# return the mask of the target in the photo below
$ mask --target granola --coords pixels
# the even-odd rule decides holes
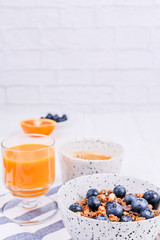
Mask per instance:
[[[97,189],[90,189],[87,193],[86,198],[76,202],[68,208],[73,211],[77,214],[82,216],[91,218],[99,220],[100,219],[106,221],[107,218],[109,220],[107,221],[116,222],[142,221],[151,218],[159,216],[159,211],[157,210],[160,199],[159,194],[151,190],[148,191],[150,193],[134,193],[136,194],[126,193],[125,188],[119,185],[114,188],[107,191],[103,188],[99,193]],[[155,194],[152,195],[154,196],[151,200],[151,191]],[[156,195],[158,199],[153,199]],[[80,206],[76,209],[76,206]],[[149,199],[148,194],[150,197]]]

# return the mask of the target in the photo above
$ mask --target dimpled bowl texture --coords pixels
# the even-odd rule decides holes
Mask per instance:
[[[78,140],[67,142],[59,149],[60,160],[61,164],[62,178],[63,183],[70,180],[71,179],[82,176],[83,175],[90,175],[100,173],[119,173],[120,169],[121,169],[124,152],[122,146],[119,144],[109,141],[98,140],[90,139],[84,139],[82,140]],[[105,160],[88,160],[84,159],[76,158],[73,156],[74,152],[78,152],[79,151],[87,152],[91,153],[108,156],[111,156],[111,159]]]
[[[134,193],[142,193],[150,189],[157,191],[160,195],[160,188],[157,187],[147,182],[140,180],[128,177],[124,177],[116,175],[110,174],[98,174],[92,175],[84,176],[74,179],[64,184],[60,189],[58,193],[58,199],[59,207],[64,224],[66,228],[70,234],[73,240],[137,240],[154,240],[157,235],[160,228],[160,216],[147,220],[127,223],[123,222],[107,222],[93,219],[81,216],[69,210],[69,206],[73,203],[80,200],[85,198],[87,191],[91,188],[95,188],[99,190],[106,189],[106,190],[113,189],[117,185],[122,185],[126,188],[127,192]]]

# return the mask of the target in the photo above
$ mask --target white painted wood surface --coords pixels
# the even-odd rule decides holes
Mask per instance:
[[[74,116],[70,116],[70,120],[63,126],[57,128],[53,134],[56,141],[56,151],[59,145],[64,141],[71,138],[86,137],[109,139],[118,142],[123,145],[125,152],[124,162],[121,174],[124,175],[132,176],[143,179],[153,183],[160,187],[160,113],[139,113],[135,112],[133,113],[116,113],[100,114],[96,115],[92,114],[86,114]],[[9,136],[22,133],[20,126],[19,121],[26,118],[35,117],[39,118],[39,115],[28,115],[24,108],[24,113],[19,113],[15,114],[11,112],[9,113],[0,112],[1,117],[0,120],[0,141]],[[58,154],[56,154],[56,183],[61,183],[60,172]],[[0,186],[0,194],[4,192],[5,189],[1,177]],[[65,239],[65,231],[61,239],[67,240]],[[2,162],[1,160],[0,169],[2,174]]]

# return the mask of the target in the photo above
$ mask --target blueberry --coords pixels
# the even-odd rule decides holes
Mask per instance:
[[[95,218],[97,219],[95,220],[98,220],[110,222],[109,218],[105,216],[99,216]]]
[[[77,204],[73,204],[71,205],[70,205],[69,209],[74,212],[82,212],[83,210],[81,206],[82,205]]]
[[[112,204],[116,202],[114,201],[108,201],[105,206],[106,209],[108,205],[109,206],[114,205]]]
[[[131,203],[132,209],[134,212],[138,212],[139,214],[140,211],[145,209],[148,208],[148,202],[143,198],[138,198],[134,199]]]
[[[148,190],[150,191],[145,192],[143,196],[143,198],[147,200],[149,204],[152,204],[154,206],[159,203],[160,199],[160,197],[158,193],[152,190]]]
[[[67,118],[66,114],[63,114],[62,117],[60,117],[57,115],[53,116],[55,121],[60,122],[66,121],[67,119]]]
[[[67,116],[68,115],[64,114],[62,116],[63,121],[66,121],[67,120]]]
[[[108,215],[112,214],[120,218],[122,216],[123,210],[122,206],[118,203],[114,201],[111,201],[107,203],[105,207],[106,209],[107,216],[110,216]]]
[[[132,217],[127,215],[123,215],[120,220],[120,222],[129,222],[133,221]]]
[[[58,118],[56,121],[57,123],[62,121]]]
[[[106,209],[107,205],[112,205],[114,201],[108,201],[105,206]]]
[[[63,122],[64,121],[63,118],[59,117],[57,120],[57,122]]]
[[[140,211],[140,215],[141,217],[145,217],[147,219],[153,218],[154,216],[154,212],[150,209],[148,208]]]
[[[67,120],[67,115],[65,114],[62,115],[62,117],[59,117],[58,114],[53,115],[50,113],[49,112],[45,118],[54,120],[54,121],[58,122],[62,122]],[[43,118],[42,116],[41,118]]]
[[[57,122],[59,118],[60,117],[56,114],[57,115],[53,115],[52,118],[53,120]]]
[[[127,205],[131,204],[132,200],[133,200],[137,198],[135,195],[131,194],[127,195],[126,195],[124,199],[124,201],[125,201]]]
[[[88,198],[87,204],[90,209],[94,211],[95,210],[97,210],[100,205],[101,202],[100,201],[96,196],[92,196]]]
[[[113,193],[119,198],[123,198],[126,194],[126,191],[125,187],[121,186],[122,185],[118,185],[113,189]]]
[[[88,191],[86,195],[86,198],[88,198],[92,196],[96,196],[100,194],[99,193],[97,189],[92,189],[88,190]]]
[[[50,113],[48,114],[47,114],[46,118],[48,119],[52,119],[52,114]]]

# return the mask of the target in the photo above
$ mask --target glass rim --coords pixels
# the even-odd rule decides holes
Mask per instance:
[[[34,152],[41,151],[45,149],[47,149],[51,147],[55,144],[55,139],[52,137],[50,137],[46,135],[40,134],[22,134],[20,135],[14,135],[6,138],[2,140],[1,145],[2,148],[9,151],[16,152]],[[28,137],[26,136],[30,137],[28,136],[33,137],[31,136],[36,137],[41,137],[46,138],[52,140],[52,143],[48,145],[45,146],[47,147],[43,147],[39,149],[35,150],[27,150],[29,151],[22,150],[15,150],[10,148],[12,147],[6,147],[4,144],[4,142],[12,138],[19,137],[26,137],[24,136]],[[17,146],[18,146],[18,145],[14,145]],[[22,144],[18,144],[20,145]]]

